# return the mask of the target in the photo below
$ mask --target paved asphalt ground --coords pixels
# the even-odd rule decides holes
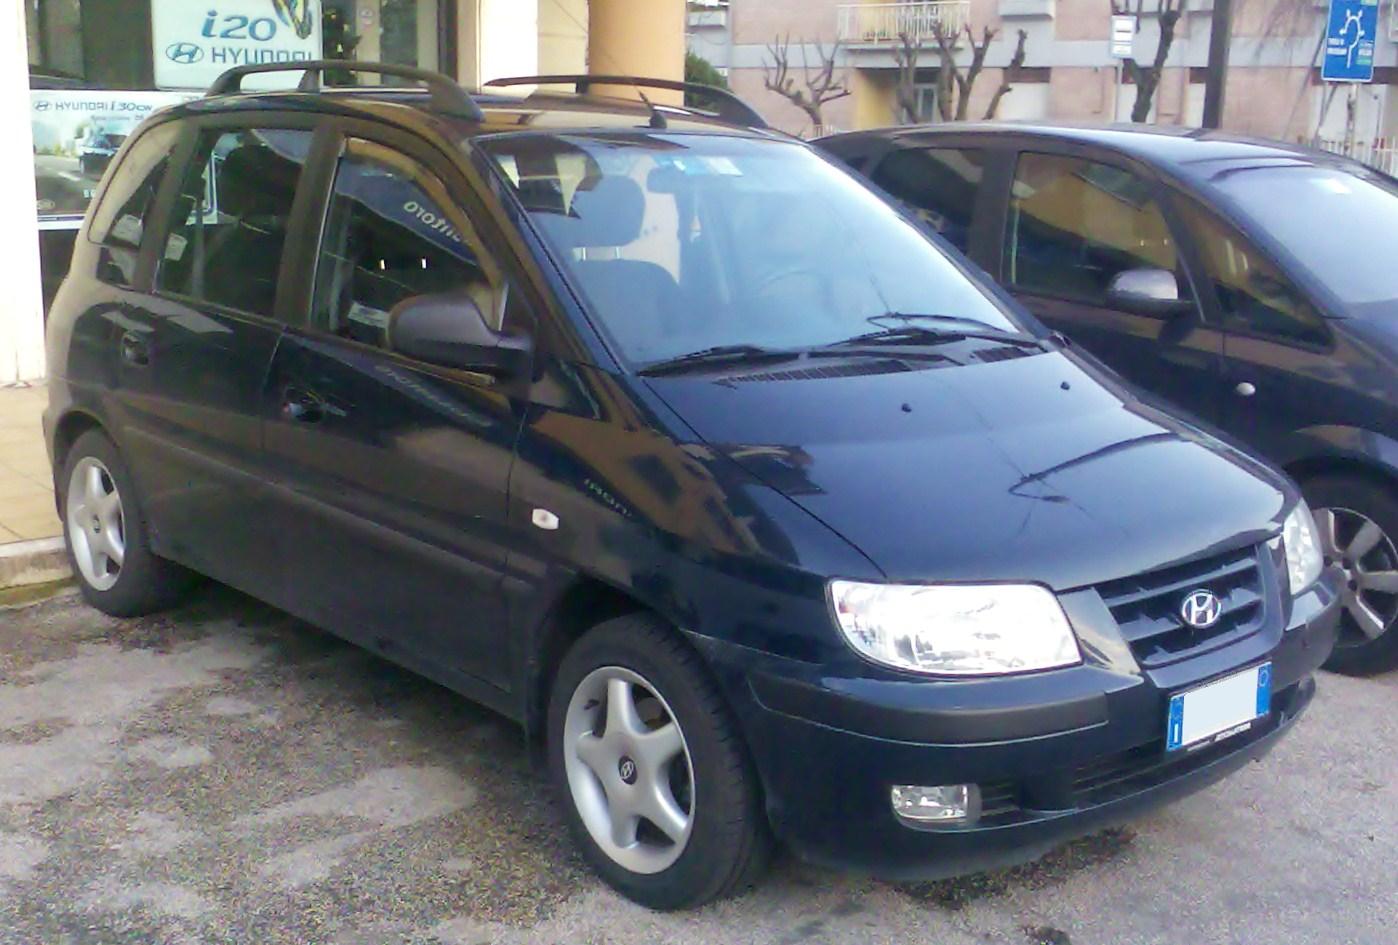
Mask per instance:
[[[900,887],[781,860],[756,892],[689,914],[659,916],[631,906],[593,880],[574,855],[516,730],[496,716],[363,652],[231,592],[209,587],[176,612],[138,621],[109,620],[70,596],[0,613],[0,942],[28,945],[159,943],[423,943],[646,943],[997,943],[1065,945],[1148,943],[1398,943],[1398,678],[1356,680],[1326,675],[1310,715],[1270,757],[1206,792],[1123,828],[1073,844],[1030,867],[942,883]]]

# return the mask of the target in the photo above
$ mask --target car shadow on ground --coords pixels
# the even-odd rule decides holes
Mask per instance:
[[[137,933],[154,939],[247,940],[263,943],[328,940],[348,917],[372,917],[374,928],[404,933],[432,928],[444,913],[525,930],[545,921],[570,897],[601,889],[576,853],[519,726],[401,667],[225,587],[208,582],[176,610],[135,620],[105,618],[71,595],[28,608],[1,612],[0,631],[0,833],[29,865],[1,872],[0,926],[29,940],[57,940],[75,928]],[[847,897],[883,890],[922,906],[951,911],[1017,887],[1039,888],[1117,856],[1132,842],[1130,831],[1114,831],[1071,844],[1035,864],[948,881],[890,886],[808,867],[779,854],[764,889],[729,909],[818,892]]]

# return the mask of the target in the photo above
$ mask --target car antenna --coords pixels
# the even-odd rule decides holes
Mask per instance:
[[[642,90],[638,83],[633,88],[650,112],[649,127],[652,129],[663,130],[668,128],[668,123],[665,117],[658,108]]]

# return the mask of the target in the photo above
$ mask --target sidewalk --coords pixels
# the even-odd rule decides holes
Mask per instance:
[[[43,441],[40,418],[47,401],[46,389],[41,383],[30,387],[0,387],[0,588],[60,579],[67,576],[68,570],[62,550],[60,522],[55,510],[50,471]]]

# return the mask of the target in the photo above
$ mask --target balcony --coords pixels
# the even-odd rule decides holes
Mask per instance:
[[[690,0],[687,4],[687,25],[689,29],[723,28],[727,26],[728,18],[728,0]]]
[[[921,44],[934,43],[934,30],[939,23],[945,32],[954,35],[960,32],[969,20],[970,0],[936,0],[936,2],[862,3],[841,4],[838,9],[837,39],[849,46],[895,44],[903,33]]]

